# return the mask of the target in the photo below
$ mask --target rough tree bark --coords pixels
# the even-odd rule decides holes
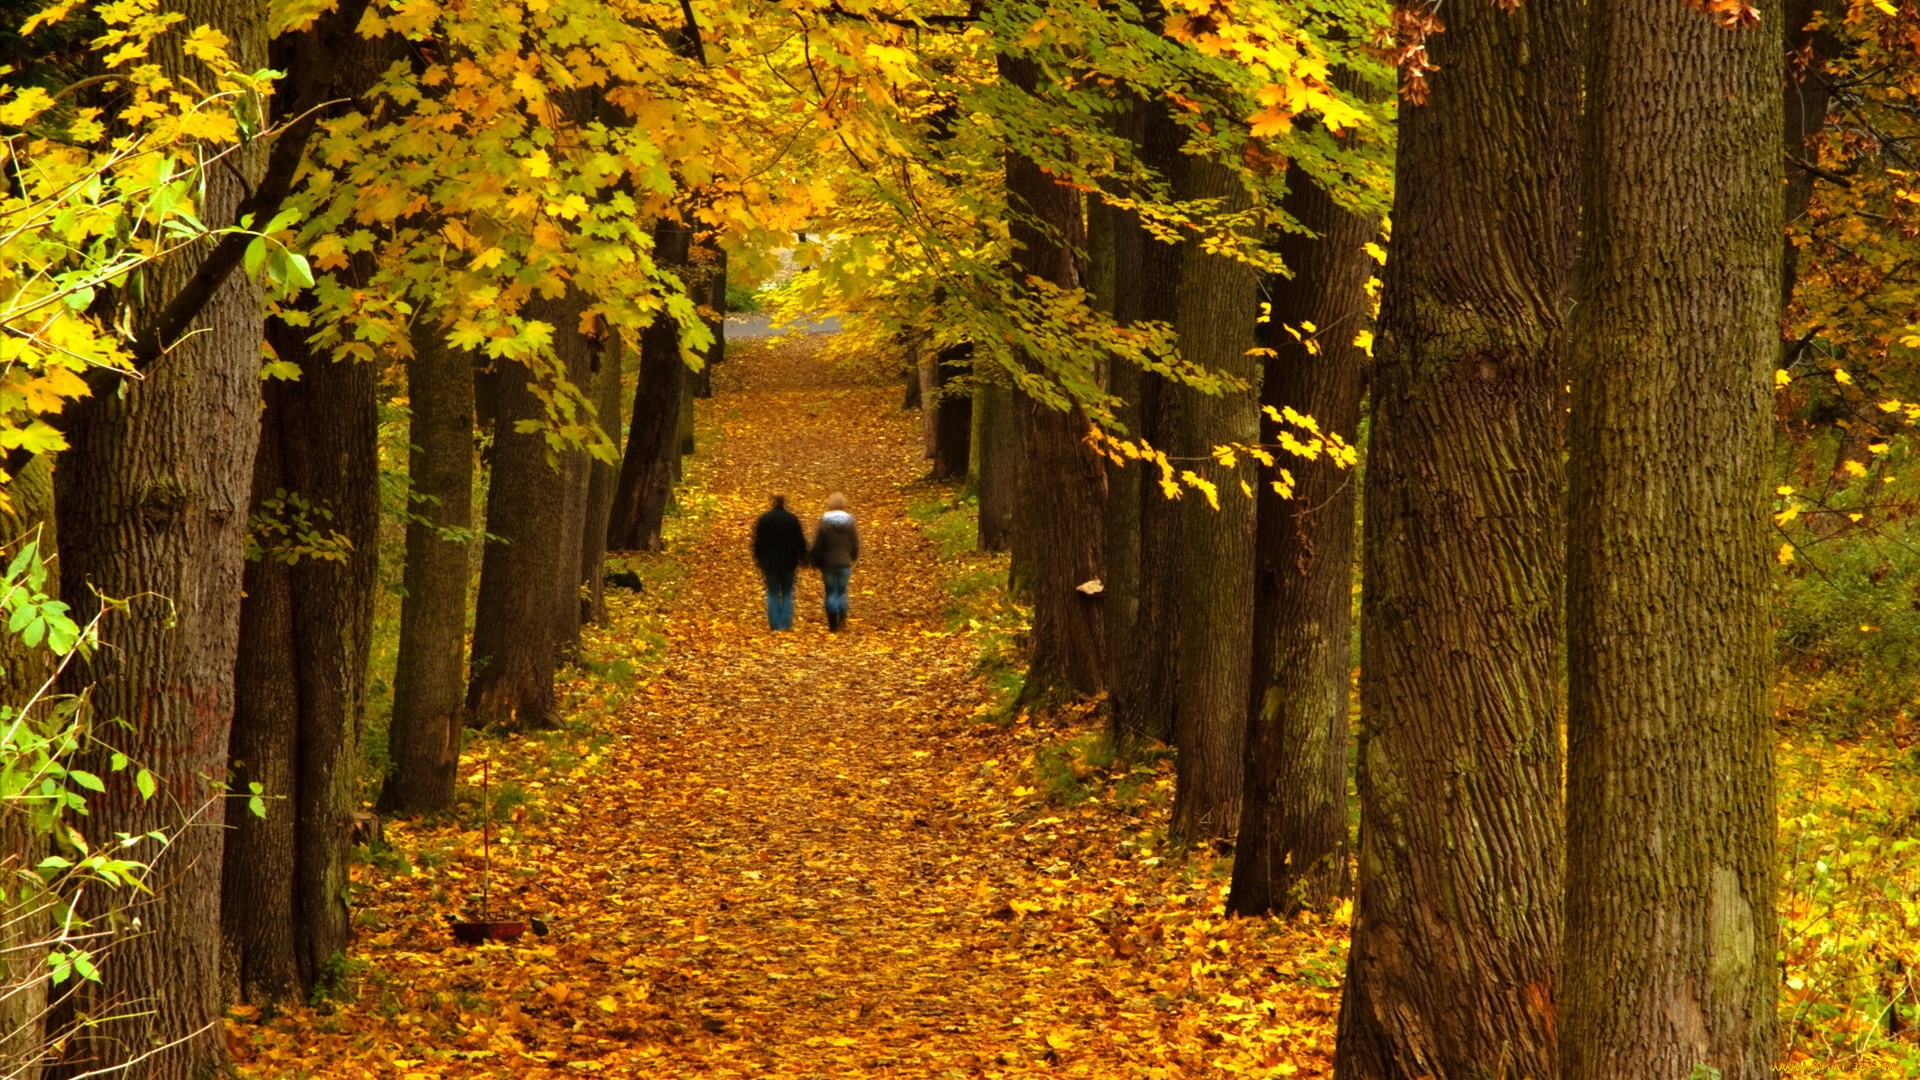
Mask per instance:
[[[618,468],[617,464],[595,458],[590,467],[585,524],[582,542],[580,586],[585,589],[583,611],[586,621],[604,625],[609,617],[605,597],[604,569],[607,532]],[[598,422],[608,438],[617,457],[622,445],[622,388],[621,374],[623,349],[618,335],[609,335],[594,354],[594,397]]]
[[[1653,0],[1606,0],[1591,7],[1582,190],[1584,244],[1574,325],[1570,469],[1567,943],[1561,1068],[1566,1079],[1688,1076],[1705,1066],[1723,1080],[1762,1080],[1773,1075],[1778,988],[1766,503],[1781,267],[1781,45],[1779,0],[1759,2],[1759,26],[1727,30],[1705,14]]]
[[[299,380],[268,382],[253,484],[253,507],[264,523],[256,532],[264,554],[246,567],[236,683],[236,710],[230,744],[230,782],[240,795],[258,782],[267,796],[265,817],[252,815],[245,798],[229,799],[222,897],[223,964],[232,974],[242,1001],[304,1002],[350,935],[347,904],[349,838],[360,764],[378,551],[377,369],[370,363],[336,360],[306,345],[306,331],[275,324],[268,335],[278,357],[300,364]],[[333,549],[311,552],[297,535],[281,534],[266,522],[297,523],[302,517]]]
[[[409,475],[412,520],[407,525],[401,613],[389,746],[391,766],[378,802],[382,813],[417,814],[448,809],[453,803],[464,713],[467,599],[471,569],[468,535],[473,528],[474,432],[474,375],[470,355],[449,345],[436,321],[422,314],[412,329],[414,358],[406,365],[411,409]]]
[[[1241,915],[1327,910],[1350,890],[1347,788],[1353,562],[1356,531],[1357,470],[1337,468],[1326,456],[1282,463],[1294,478],[1293,498],[1282,497],[1268,482],[1256,486],[1258,505],[1246,787],[1228,909]],[[1378,220],[1339,208],[1321,186],[1296,173],[1283,206],[1310,235],[1288,233],[1276,246],[1293,278],[1270,277],[1271,314],[1260,343],[1272,351],[1266,360],[1261,403],[1276,410],[1286,406],[1316,419],[1323,430],[1357,441],[1368,356],[1353,340],[1370,322],[1365,286],[1374,265],[1362,247],[1379,234]],[[1280,426],[1263,419],[1263,443],[1277,442]],[[1285,328],[1318,327],[1298,341]]]
[[[1104,565],[1105,466],[1086,439],[1090,422],[1077,406],[1060,411],[1030,397],[1020,401],[1026,439],[1025,482],[1021,484],[1021,537],[1032,549],[1033,628],[1028,671],[1021,695],[1023,704],[1066,695],[1092,696],[1104,689],[1104,637],[1102,600],[1079,590],[1081,584],[1098,579]],[[1083,229],[1079,193],[1054,179],[1023,153],[1008,149],[1005,166],[1015,273],[1065,289],[1079,284],[1075,255]],[[1032,61],[1001,55],[999,65],[1002,80],[1031,94],[1036,89],[1037,67]],[[1024,361],[1037,370],[1040,361],[1028,356]]]
[[[1186,386],[1179,391],[1181,421],[1174,453],[1219,490],[1214,502],[1189,489],[1180,501],[1180,646],[1178,670],[1182,722],[1176,731],[1177,779],[1170,831],[1192,842],[1231,836],[1238,827],[1243,790],[1247,690],[1250,678],[1255,500],[1240,492],[1237,472],[1210,461],[1213,446],[1254,443],[1259,439],[1258,362],[1250,355],[1258,313],[1257,274],[1248,264],[1228,254],[1206,252],[1189,241],[1181,261],[1174,322],[1185,361],[1243,382],[1247,389],[1228,389],[1215,396]],[[1250,209],[1253,200],[1233,168],[1198,156],[1186,165],[1183,198],[1216,201],[1225,213]]]
[[[67,1042],[54,1074],[71,1076],[145,1055],[141,1076],[153,1080],[199,1080],[226,1068],[219,966],[219,898],[228,735],[231,722],[248,501],[258,435],[263,295],[260,283],[236,273],[226,278],[190,325],[194,331],[157,358],[140,379],[71,405],[73,419],[55,477],[62,593],[83,622],[97,612],[94,589],[131,605],[104,622],[105,649],[89,664],[70,668],[65,690],[91,689],[96,716],[123,719],[132,727],[112,730],[114,747],[153,770],[163,783],[158,797],[141,799],[131,770],[113,773],[100,761],[82,765],[106,778],[108,790],[90,800],[90,815],[74,823],[95,842],[162,829],[173,837],[168,847],[142,840],[125,855],[150,861],[165,887],[139,908],[143,931],[116,939],[98,981],[76,986],[71,1003],[76,1014],[96,1019]],[[230,54],[250,71],[268,65],[265,8],[229,0],[180,0],[186,26],[211,25],[228,35]],[[198,204],[202,221],[226,226],[261,173],[261,150],[247,147],[206,173]],[[145,276],[145,294],[163,299],[183,290],[196,268],[191,255],[158,265]],[[209,80],[201,64],[178,51],[184,35],[169,35],[154,54],[164,73],[175,79]],[[104,918],[105,890],[93,890],[82,914]]]
[[[1571,0],[1537,0],[1508,12],[1499,0],[1464,0],[1446,5],[1446,31],[1429,38],[1431,99],[1402,109],[1393,227],[1373,377],[1363,561],[1359,879],[1350,961],[1335,1064],[1339,1080],[1554,1076],[1561,864],[1557,722],[1562,567],[1563,319],[1575,241],[1579,4]]]
[[[680,410],[687,371],[680,354],[678,324],[663,312],[641,334],[638,384],[633,399],[627,443],[614,498],[606,547],[611,551],[660,550],[662,527],[678,459]],[[685,267],[692,232],[677,220],[661,219],[656,228],[655,261],[662,267]]]

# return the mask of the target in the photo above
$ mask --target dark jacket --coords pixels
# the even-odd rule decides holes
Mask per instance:
[[[818,568],[850,567],[859,557],[859,538],[853,516],[845,511],[827,511],[816,528],[809,560]]]
[[[766,573],[789,573],[794,571],[807,556],[808,542],[797,517],[783,507],[777,507],[761,515],[755,523],[752,544],[753,556],[759,567]]]

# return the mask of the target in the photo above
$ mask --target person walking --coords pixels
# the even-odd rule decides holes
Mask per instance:
[[[752,546],[753,556],[764,576],[766,595],[766,613],[770,629],[780,631],[791,629],[794,612],[794,588],[797,569],[807,556],[808,542],[798,518],[786,508],[784,495],[776,493],[771,498],[771,508],[758,518],[753,531]]]
[[[828,497],[826,510],[816,528],[810,552],[810,561],[820,570],[825,592],[825,610],[830,631],[837,632],[845,625],[849,606],[848,589],[852,567],[859,557],[859,537],[854,518],[846,509],[847,501],[845,495],[835,492]]]

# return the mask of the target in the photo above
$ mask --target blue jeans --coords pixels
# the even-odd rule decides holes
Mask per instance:
[[[795,571],[789,570],[784,572],[773,572],[763,571],[766,591],[766,613],[770,629],[778,631],[791,629],[794,615],[794,601]]]
[[[825,611],[832,616],[845,616],[849,606],[848,593],[851,571],[851,567],[828,567],[820,569],[825,591]]]

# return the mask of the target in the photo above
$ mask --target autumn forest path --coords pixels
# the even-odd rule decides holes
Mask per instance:
[[[687,512],[667,554],[647,559],[651,591],[615,598],[613,626],[588,639],[587,652],[616,653],[648,632],[664,636],[664,662],[617,690],[584,672],[569,683],[570,728],[554,736],[475,738],[462,756],[465,781],[490,757],[498,816],[491,875],[494,917],[544,916],[552,932],[509,945],[453,946],[441,921],[450,910],[476,910],[482,865],[476,817],[391,824],[392,858],[356,870],[355,980],[343,1001],[271,1019],[237,1009],[228,1036],[246,1075],[418,1079],[485,1076],[786,1077],[1190,1077],[1326,1075],[1344,928],[1222,920],[1224,878],[1210,860],[1161,859],[1156,832],[1172,782],[1166,769],[1067,763],[1088,785],[1068,804],[1036,791],[1035,750],[1071,739],[1085,715],[989,721],[971,632],[947,630],[943,565],[906,509],[923,467],[917,416],[900,411],[896,385],[868,385],[818,357],[819,337],[743,350],[716,373],[717,396],[701,405],[703,444],[690,466]],[[760,580],[746,548],[752,520],[779,489],[811,528],[829,491],[845,491],[863,535],[847,632],[826,633],[818,574],[802,571],[794,632],[766,630]]]

